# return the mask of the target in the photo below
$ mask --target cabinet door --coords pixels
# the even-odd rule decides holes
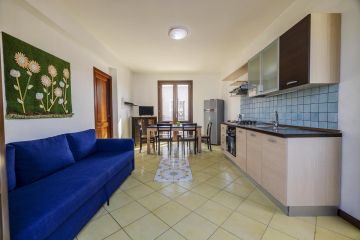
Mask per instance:
[[[247,137],[247,153],[246,168],[247,172],[256,182],[260,184],[261,182],[261,170],[262,148],[262,135],[264,135],[257,132],[247,130],[246,139]]]
[[[279,62],[278,64],[279,58],[279,42],[280,41],[276,40],[272,43],[261,52],[261,59],[262,79],[261,77],[263,92],[266,93],[277,91],[279,88],[279,81],[278,74]]]
[[[280,61],[279,70],[280,90],[289,88],[309,83],[310,59],[310,27],[311,21],[310,14],[286,32],[280,37]]]
[[[249,92],[249,96],[255,96],[259,90],[261,91],[262,89],[259,89],[260,85],[260,54],[258,54],[252,58],[248,63],[248,78]]]
[[[221,124],[221,149],[224,150],[226,149],[226,135],[227,125],[223,124]]]
[[[246,131],[245,129],[237,128],[236,133],[236,163],[245,173],[246,171],[246,157],[247,159],[246,152],[246,144],[247,146],[246,139]]]
[[[287,144],[286,139],[267,135],[264,135],[262,145],[263,146],[262,153],[261,185],[273,196],[282,203],[286,206],[286,202],[287,170]]]

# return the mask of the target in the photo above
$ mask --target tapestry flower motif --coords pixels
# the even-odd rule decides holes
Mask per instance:
[[[52,78],[55,78],[57,76],[57,72],[56,68],[52,65],[49,65],[48,68],[48,72]]]
[[[46,75],[43,75],[41,78],[41,82],[43,86],[47,88],[51,86],[51,82],[50,78]]]
[[[14,57],[16,62],[18,65],[20,67],[27,70],[28,77],[25,88],[21,85],[21,81],[20,80],[21,74],[19,70],[13,69],[10,70],[10,76],[11,76],[16,79],[14,80],[17,82],[13,85],[14,89],[18,92],[19,96],[18,95],[17,102],[21,105],[23,113],[25,114],[26,112],[25,102],[28,90],[32,89],[33,85],[29,84],[31,83],[31,78],[33,73],[39,73],[40,71],[40,65],[34,60],[29,60],[24,53],[20,52],[16,52]]]
[[[55,88],[54,93],[56,97],[61,97],[62,96],[62,92],[63,92],[61,88]]]

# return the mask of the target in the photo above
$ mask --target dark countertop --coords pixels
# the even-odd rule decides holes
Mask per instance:
[[[223,122],[223,124],[236,127],[250,130],[275,136],[286,138],[294,138],[317,137],[342,137],[342,133],[338,130],[322,129],[303,127],[284,125],[280,125],[278,129],[274,129],[271,124],[265,123],[259,123],[255,125],[240,125],[236,123],[227,122]]]

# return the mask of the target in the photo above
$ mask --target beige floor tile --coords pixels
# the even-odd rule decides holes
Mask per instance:
[[[129,189],[125,191],[125,192],[133,198],[135,199],[139,199],[144,197],[155,191],[153,189],[143,184],[142,184],[135,187]]]
[[[228,232],[221,228],[218,228],[216,232],[208,239],[211,240],[240,240],[239,238],[232,234]]]
[[[294,238],[284,233],[278,231],[269,227],[268,227],[262,239],[263,240],[296,240],[296,238]]]
[[[78,236],[77,235],[78,240],[99,240],[104,238],[116,232],[121,229],[121,228],[112,217],[108,214],[105,215],[93,221],[90,221],[81,231]]]
[[[249,188],[243,185],[242,185],[235,183],[231,183],[231,184],[227,186],[224,190],[236,195],[244,198],[248,197],[253,190],[253,188]]]
[[[213,176],[211,175],[206,173],[200,172],[197,172],[193,173],[193,178],[199,180],[197,181],[201,181],[202,182],[207,180]]]
[[[145,172],[142,174],[135,174],[134,177],[138,180],[143,183],[145,183],[153,180],[155,175],[154,173]]]
[[[249,200],[245,200],[238,208],[237,211],[241,213],[241,214],[254,219],[267,225],[270,221],[272,217],[275,213],[275,209],[253,202]]]
[[[199,208],[194,211],[217,225],[221,225],[230,215],[232,212],[231,210],[217,203],[210,200],[203,205]]]
[[[220,191],[219,193],[214,196],[211,200],[212,200],[228,208],[233,210],[237,209],[240,204],[244,201],[244,199],[240,197],[230,193],[226,191]]]
[[[141,199],[138,200],[139,203],[149,210],[152,211],[158,208],[168,202],[170,199],[166,197],[158,192],[154,192]]]
[[[153,213],[161,219],[167,224],[170,226],[174,225],[191,212],[189,210],[178,203],[174,201],[171,201],[162,206],[154,211]]]
[[[124,183],[123,182],[120,188],[122,190],[127,190],[131,188],[135,187],[141,184],[141,182],[140,182],[133,177],[128,177]]]
[[[176,184],[171,184],[161,189],[160,192],[170,198],[174,198],[182,194],[183,193],[188,191],[187,189],[180,186]]]
[[[197,214],[192,213],[186,217],[176,224],[173,228],[182,235],[186,237],[186,239],[191,240],[205,240],[209,238],[215,231],[217,227],[216,226],[215,224],[214,224],[202,217],[197,215]]]
[[[172,229],[170,229],[157,238],[155,239],[158,240],[186,240],[185,238],[178,233]]]
[[[190,182],[181,182],[175,183],[178,185],[189,190],[193,188],[203,182],[201,181],[198,180],[198,179],[192,178],[194,179]]]
[[[152,181],[148,182],[145,183],[145,184],[150,187],[154,189],[155,190],[159,190],[169,185],[171,183],[163,183]]]
[[[213,168],[210,166],[210,167],[203,169],[201,172],[212,175],[213,176],[218,175],[220,172],[220,170]]]
[[[100,217],[105,215],[109,213],[104,209],[106,208],[102,207],[101,207],[93,217],[91,220],[92,221],[97,219],[100,218]]]
[[[276,208],[272,201],[266,197],[263,193],[258,190],[255,190],[249,195],[248,199],[253,201],[254,202],[267,206],[271,207]]]
[[[194,210],[204,204],[208,199],[196,193],[189,191],[176,198],[175,200],[181,204],[189,209]]]
[[[223,188],[230,184],[232,182],[230,181],[222,178],[216,177],[212,178],[211,178],[206,181],[206,183],[212,186],[219,188]]]
[[[120,208],[112,212],[111,213],[111,214],[119,224],[123,227],[124,227],[138,219],[149,213],[149,211],[138,203],[137,202],[133,202]]]
[[[315,236],[315,240],[350,240],[352,239],[345,236],[329,230],[321,227],[317,227],[316,230]]]
[[[234,234],[241,239],[246,240],[260,240],[262,236],[265,231],[267,226],[257,221],[242,215],[239,213],[235,212],[228,218],[222,226],[224,229]]]
[[[134,201],[129,195],[124,192],[120,192],[118,193],[114,193],[110,199],[109,201],[109,205],[105,204],[104,206],[106,210],[110,212],[115,210],[133,201]]]
[[[246,186],[246,187],[255,189],[255,187],[253,183],[249,180],[248,181],[247,177],[241,177],[237,178],[234,182],[235,183]]]
[[[105,240],[131,240],[129,236],[122,230],[121,230],[117,232],[104,239]]]
[[[164,223],[154,215],[151,213],[147,215],[138,220],[124,228],[124,229],[130,236],[133,240],[152,240],[159,236],[167,230],[169,229],[169,226]]]
[[[276,213],[273,217],[270,223],[270,227],[287,234],[298,239],[303,240],[310,240],[314,239],[315,228],[315,224],[310,222],[299,219],[295,217],[289,217],[283,214]]]
[[[218,188],[205,183],[202,183],[192,189],[190,190],[192,191],[202,195],[203,196],[207,198],[211,198],[219,192],[221,190]]]
[[[349,223],[339,217],[317,217],[317,226],[325,228],[332,231],[343,235],[353,239],[360,240],[360,230],[353,226]]]
[[[217,177],[222,178],[228,181],[233,181],[239,177],[239,175],[233,173],[227,170],[221,172],[217,175],[216,175]]]

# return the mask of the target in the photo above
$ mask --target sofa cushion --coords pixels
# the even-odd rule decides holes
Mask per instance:
[[[65,135],[61,135],[53,137],[37,140],[28,141],[12,143],[15,148],[15,162],[16,182],[18,187],[31,183],[37,180],[62,169],[71,164],[75,163],[73,156],[69,148]]]
[[[31,240],[40,239],[44,239],[57,229],[62,224],[89,199],[101,189],[102,189],[107,182],[133,160],[133,152],[115,153],[98,153],[76,163],[65,169],[31,184],[15,190],[9,193],[9,205],[10,221],[11,239],[15,240],[20,239],[26,239]]]
[[[92,154],[96,151],[96,133],[94,129],[89,129],[89,130],[73,133],[66,134],[69,144],[71,150],[73,154],[76,161],[80,160]]]
[[[9,144],[7,144],[6,147],[6,165],[7,173],[8,191],[9,191],[13,190],[16,186],[15,164],[15,149],[13,145]]]

